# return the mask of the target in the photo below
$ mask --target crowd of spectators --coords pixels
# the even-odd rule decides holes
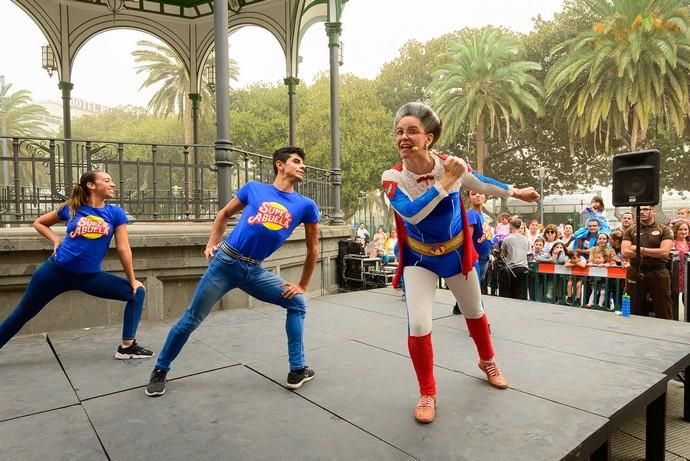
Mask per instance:
[[[360,223],[356,228],[354,241],[362,246],[362,253],[372,258],[380,258],[384,264],[394,264],[397,260],[397,234],[395,229],[393,228],[386,232],[383,226],[379,226],[373,237],[371,237],[369,231],[364,223]]]
[[[637,269],[647,267],[660,268],[669,258],[662,251],[647,250],[649,254],[639,261],[630,253],[627,257],[623,250],[624,242],[635,243],[635,220],[633,212],[626,211],[619,215],[619,226],[611,230],[606,218],[604,200],[594,195],[589,206],[582,210],[583,226],[577,227],[571,222],[541,224],[538,220],[505,213],[498,214],[495,219],[483,213],[477,242],[491,242],[494,251],[483,251],[486,255],[482,269],[482,288],[485,294],[490,288],[500,296],[522,299],[532,299],[543,300],[538,293],[545,293],[545,300],[580,306],[606,308],[614,305],[613,299],[606,299],[606,291],[601,280],[590,277],[572,277],[562,286],[550,279],[545,283],[528,270],[530,262],[549,263],[571,267],[619,267],[628,268],[633,262]],[[381,225],[372,237],[363,222],[356,229],[356,241],[362,245],[364,254],[372,258],[380,258],[384,264],[396,264],[397,238],[395,229],[385,230]],[[689,250],[690,214],[687,208],[679,208],[669,222],[667,233],[664,224],[654,223],[659,229],[657,241],[671,235],[672,243],[669,253],[676,253],[682,262]],[[672,281],[673,293],[683,293],[684,265],[680,263],[680,273],[677,280]],[[631,292],[629,279],[622,289]],[[475,200],[469,192],[470,211]],[[668,313],[656,312],[657,316],[667,317]],[[643,246],[653,244],[642,239]],[[673,301],[675,309],[678,302],[677,296]],[[490,275],[484,278],[487,269]],[[652,229],[650,235],[657,233]],[[482,202],[476,208],[481,209]]]
[[[526,230],[524,225],[525,219],[517,215],[499,214],[494,228],[488,227],[486,232],[492,232],[492,240],[495,246],[491,267],[498,272],[492,279],[497,285],[498,295],[520,299],[533,299],[542,300],[544,291],[546,300],[587,307],[611,308],[620,304],[620,300],[606,299],[604,284],[600,278],[586,277],[569,277],[565,286],[565,292],[550,279],[545,286],[541,279],[527,270],[529,262],[549,263],[571,267],[620,267],[627,268],[628,273],[621,291],[634,292],[638,269],[648,274],[647,296],[652,298],[649,305],[654,306],[656,317],[670,318],[672,308],[664,309],[656,308],[667,303],[653,299],[661,289],[667,292],[665,282],[658,280],[653,284],[648,281],[655,280],[653,271],[664,271],[670,278],[669,263],[673,254],[677,254],[680,261],[684,261],[688,250],[690,218],[688,208],[680,208],[666,226],[653,220],[655,213],[652,207],[644,207],[641,229],[649,235],[647,239],[642,235],[642,246],[643,254],[639,261],[634,251],[627,254],[623,251],[625,240],[634,250],[636,238],[634,214],[630,211],[624,211],[619,218],[619,226],[611,230],[606,218],[603,198],[594,195],[589,206],[582,210],[584,225],[576,229],[571,222],[543,225],[535,219],[529,219]],[[680,264],[677,279],[668,284],[669,300],[673,291],[673,306],[677,313],[678,298],[675,294],[683,292],[684,264]],[[632,309],[642,315],[648,314],[642,306]],[[644,303],[646,298],[642,297],[638,304]],[[583,293],[583,285],[588,289]]]

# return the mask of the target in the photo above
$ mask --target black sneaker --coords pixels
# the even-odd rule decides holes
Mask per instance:
[[[139,345],[135,340],[130,346],[125,348],[121,345],[119,346],[115,355],[116,359],[124,360],[131,359],[137,359],[150,358],[154,356],[153,352]]]
[[[162,396],[165,392],[165,387],[167,371],[161,369],[155,368],[151,374],[150,381],[145,390],[146,395],[151,397]]]
[[[453,307],[452,312],[453,315],[461,315],[462,313],[457,303],[458,302],[456,302]]]
[[[290,371],[287,378],[286,387],[290,389],[297,389],[301,387],[304,383],[309,381],[313,379],[315,375],[315,371],[307,367],[306,367],[301,370],[296,370]]]

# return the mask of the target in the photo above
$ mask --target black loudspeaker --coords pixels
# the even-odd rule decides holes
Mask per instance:
[[[614,206],[628,206],[657,205],[659,200],[660,181],[659,177],[660,167],[660,153],[656,149],[643,151],[619,154],[614,156],[612,168],[613,186],[612,201]]]

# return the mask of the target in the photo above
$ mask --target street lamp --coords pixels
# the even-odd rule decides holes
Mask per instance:
[[[52,77],[53,72],[57,71],[57,67],[54,52],[50,45],[45,45],[41,47],[42,51],[42,68],[48,72],[49,77]]]
[[[366,211],[367,205],[367,193],[363,191],[359,191],[358,196],[358,198],[363,200],[363,207],[360,212],[360,223],[364,222],[366,227],[367,209]]]
[[[540,223],[544,226],[544,202],[543,204],[544,198],[544,181],[546,174],[546,168],[542,166],[538,170],[538,174],[540,185],[540,198],[539,203]]]
[[[6,158],[9,157],[8,153],[7,138],[6,140],[7,132],[7,108],[5,104],[5,98],[4,94],[5,90],[5,76],[0,74],[0,113],[2,116],[1,128],[2,142],[2,156]],[[1,186],[5,187],[9,186],[9,173],[8,171],[9,165],[5,160],[1,161],[3,173]]]
[[[215,92],[216,85],[215,76],[216,78],[215,65],[215,56],[212,52],[207,61],[205,69],[206,75],[207,85],[211,91],[211,92]]]

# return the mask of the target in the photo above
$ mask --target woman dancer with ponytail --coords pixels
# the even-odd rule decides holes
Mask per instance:
[[[139,345],[134,338],[141,317],[145,295],[144,286],[135,277],[127,231],[127,217],[120,207],[106,203],[114,194],[115,185],[108,173],[94,170],[84,173],[75,187],[70,200],[54,211],[41,215],[32,225],[44,237],[53,243],[53,254],[34,273],[26,290],[17,307],[0,326],[0,349],[28,322],[54,298],[65,291],[78,290],[97,297],[126,301],[121,345],[117,349],[115,357],[119,359],[142,358],[152,357],[154,353]],[[101,264],[114,234],[117,252],[127,279],[101,271]],[[50,228],[61,221],[67,222],[64,243]]]
[[[441,121],[431,108],[419,102],[404,104],[397,112],[394,125],[396,145],[403,163],[383,172],[382,178],[383,187],[394,208],[400,253],[400,261],[394,284],[404,275],[408,316],[408,347],[420,388],[420,397],[414,412],[417,422],[429,423],[434,420],[436,412],[436,388],[433,371],[433,351],[431,338],[432,308],[438,277],[443,277],[459,304],[479,354],[479,368],[485,373],[490,384],[503,390],[509,385],[495,363],[487,318],[482,306],[479,280],[474,265],[477,259],[468,225],[466,213],[459,196],[460,187],[464,186],[473,191],[503,197],[514,197],[528,201],[536,201],[540,195],[532,188],[516,189],[494,180],[471,172],[465,162],[458,158],[429,151],[441,134]]]

